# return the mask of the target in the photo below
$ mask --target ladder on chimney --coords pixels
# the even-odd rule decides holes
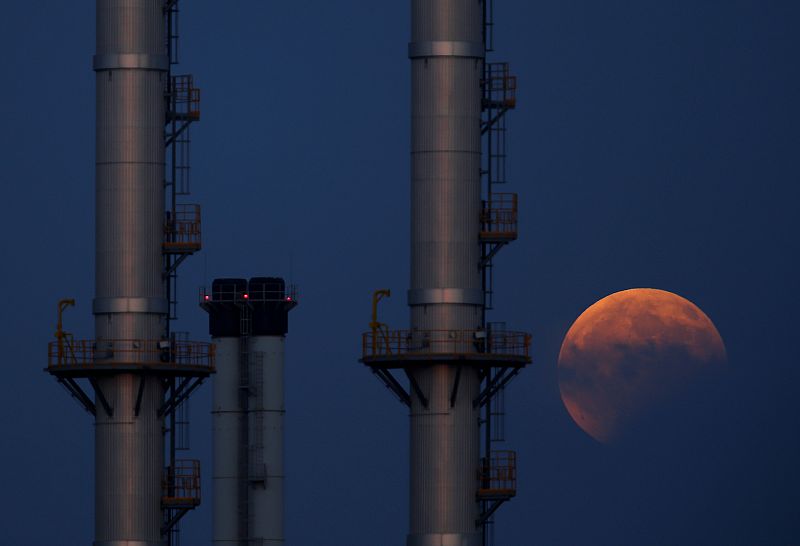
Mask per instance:
[[[251,307],[245,301],[240,307],[239,368],[239,436],[237,450],[237,468],[238,482],[237,487],[238,539],[241,546],[248,546],[250,539],[250,531],[251,511],[249,490],[250,486],[250,411],[251,373],[250,340],[252,329]]]
[[[484,296],[483,325],[489,337],[505,330],[505,323],[489,322],[487,314],[494,306],[494,258],[503,247],[517,238],[517,194],[496,192],[497,187],[506,184],[507,136],[506,113],[516,107],[516,77],[511,75],[508,63],[485,61],[482,82],[481,134],[482,138],[481,171],[483,191],[483,204],[481,216],[481,259],[482,285]],[[505,441],[505,385],[519,372],[489,367],[483,371],[483,381],[491,394],[482,409],[484,440],[482,466],[482,488],[478,493],[482,513],[477,523],[483,530],[483,546],[494,546],[494,515],[499,507],[516,494],[516,457],[513,452],[494,450],[494,444]],[[486,53],[494,51],[494,31],[495,25],[494,0],[483,0],[483,40]]]
[[[170,339],[181,335],[172,332],[172,322],[177,319],[177,268],[188,256],[200,249],[199,216],[199,206],[189,206],[180,203],[178,198],[190,194],[190,150],[191,146],[190,125],[199,120],[199,90],[194,87],[192,77],[188,75],[173,75],[173,67],[179,63],[179,0],[163,0],[163,12],[166,31],[165,50],[169,59],[169,63],[164,92],[166,115],[164,133],[167,166],[164,185],[165,205],[162,276],[166,286],[168,310],[165,332],[166,339]],[[170,462],[170,474],[174,479],[176,452],[189,450],[188,397],[170,415],[166,433],[169,437],[167,458]],[[165,505],[163,509],[165,526],[161,531],[167,546],[180,546],[180,519],[190,508]],[[173,393],[176,387],[174,379],[171,385]]]

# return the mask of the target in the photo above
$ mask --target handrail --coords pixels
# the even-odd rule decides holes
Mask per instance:
[[[174,75],[172,81],[172,98],[173,106],[178,113],[183,114],[194,120],[199,119],[200,115],[200,89],[193,86],[193,75]]]
[[[292,284],[286,284],[284,290],[260,290],[255,293],[250,293],[246,290],[241,290],[231,283],[230,290],[218,290],[214,292],[210,291],[204,286],[199,288],[199,300],[201,304],[212,302],[237,303],[254,303],[277,302],[285,302],[289,303],[296,302],[299,292],[296,285]]]
[[[495,236],[500,236],[504,235],[511,238],[515,238],[517,233],[518,225],[518,197],[516,193],[492,193],[484,203],[481,213],[481,236],[485,238]]]
[[[494,492],[500,492],[513,495],[516,491],[516,452],[509,450],[499,450],[497,451],[492,451],[488,459],[484,458],[482,466],[479,473],[480,484],[480,488],[479,492],[483,494],[491,494]]]
[[[168,467],[164,469],[162,480],[162,502],[166,504],[186,504],[199,505],[201,501],[201,484],[200,461],[195,459],[180,459],[175,461],[175,465],[174,470]]]
[[[201,243],[201,210],[200,205],[194,204],[177,204],[173,215],[170,210],[165,216],[164,231],[165,236],[164,243],[165,248],[183,247],[200,249]]]
[[[489,332],[482,330],[379,330],[375,332],[367,332],[362,335],[362,355],[365,359],[395,356],[400,358],[414,356],[450,354],[469,355],[485,355],[528,358],[529,354],[530,335],[523,332]]]
[[[183,367],[202,368],[213,371],[215,364],[215,346],[209,343],[177,340],[172,342],[165,340],[135,340],[92,339],[88,340],[69,340],[66,346],[60,352],[58,342],[50,342],[48,348],[48,369],[55,370],[91,369],[96,367],[133,366],[167,367],[178,369]]]
[[[487,63],[486,68],[486,78],[482,84],[489,92],[491,100],[506,108],[514,108],[516,104],[516,100],[517,78],[510,73],[509,63],[505,62],[499,63]]]

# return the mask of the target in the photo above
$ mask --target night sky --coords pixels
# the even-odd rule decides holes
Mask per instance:
[[[498,512],[497,545],[800,545],[800,441],[798,321],[798,233],[800,194],[800,3],[795,0],[496,0],[495,61],[509,61],[518,79],[518,108],[509,115],[509,190],[520,193],[520,238],[496,258],[496,309],[490,319],[533,334],[533,363],[507,388],[506,448],[518,450],[518,496]],[[180,71],[191,72],[202,89],[202,121],[193,128],[193,201],[203,204],[204,251],[182,265],[178,329],[207,340],[206,316],[196,305],[198,287],[222,276],[282,275],[301,286],[301,305],[290,314],[286,375],[287,545],[402,546],[408,527],[408,411],[359,363],[360,335],[368,326],[371,290],[390,287],[396,295],[382,304],[381,319],[396,328],[406,327],[409,247],[409,1],[183,1]],[[4,196],[1,201],[4,377],[0,385],[0,543],[16,546],[89,544],[93,536],[93,427],[91,418],[43,370],[55,326],[57,299],[74,296],[79,305],[66,313],[66,327],[80,339],[93,336],[94,206],[94,3],[89,0],[4,3],[0,22],[0,142]],[[671,409],[683,426],[651,427],[621,445],[602,446],[575,426],[559,399],[556,361],[563,335],[584,309],[610,293],[636,286],[670,290],[694,302],[714,321],[726,344],[730,368],[718,383]],[[192,452],[204,465],[204,505],[183,520],[183,546],[211,543],[210,385],[192,398]]]

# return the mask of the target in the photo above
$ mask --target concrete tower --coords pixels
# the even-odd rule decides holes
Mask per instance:
[[[408,297],[411,327],[409,331],[391,331],[373,318],[372,331],[365,334],[363,360],[410,408],[410,525],[407,546],[478,546],[485,543],[483,525],[488,520],[487,494],[506,501],[513,493],[508,488],[503,494],[491,479],[491,445],[487,441],[482,458],[481,413],[500,383],[498,370],[517,370],[529,362],[527,334],[493,330],[486,322],[488,284],[485,267],[491,263],[493,244],[501,245],[516,237],[516,208],[514,212],[513,233],[497,236],[503,228],[493,221],[491,182],[486,199],[482,198],[482,135],[490,129],[486,122],[487,93],[492,94],[485,57],[486,6],[481,0],[412,0],[410,57],[411,65],[411,277]],[[394,376],[391,370],[402,370],[409,381],[408,391]]]

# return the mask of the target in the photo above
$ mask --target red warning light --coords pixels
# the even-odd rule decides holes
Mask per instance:
[[[211,298],[210,297],[209,295],[204,295],[204,300],[207,301]]]
[[[286,300],[287,302],[291,302],[292,301],[292,297],[288,296],[287,295]]]
[[[243,293],[243,298],[246,299],[250,298],[249,297],[249,296],[246,292],[244,295]]]

